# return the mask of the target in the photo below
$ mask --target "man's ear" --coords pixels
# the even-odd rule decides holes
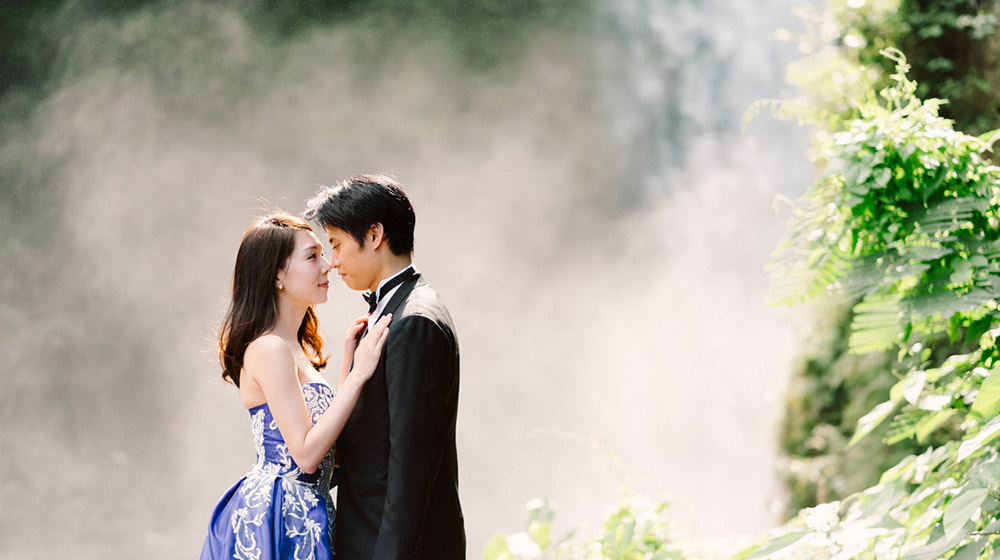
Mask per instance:
[[[383,226],[381,223],[375,223],[370,226],[365,238],[366,244],[371,242],[373,249],[377,249],[387,240]]]

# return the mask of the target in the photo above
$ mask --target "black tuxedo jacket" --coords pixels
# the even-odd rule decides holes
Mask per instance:
[[[465,558],[464,520],[459,500],[456,440],[456,421],[459,386],[459,350],[450,314],[437,295],[417,274],[403,282],[382,313],[393,313],[389,334],[377,369],[366,384],[337,444],[340,460],[336,475],[338,485],[334,548],[339,560],[393,560],[397,559],[460,560]]]

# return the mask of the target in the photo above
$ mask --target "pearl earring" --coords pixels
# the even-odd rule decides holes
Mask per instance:
[[[283,290],[283,284],[279,282],[278,287],[279,290]]]

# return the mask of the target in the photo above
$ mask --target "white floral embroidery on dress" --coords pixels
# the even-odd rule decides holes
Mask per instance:
[[[333,449],[328,453],[315,474],[307,475],[294,463],[266,403],[251,414],[251,424],[257,457],[256,465],[246,476],[238,491],[243,497],[245,506],[234,511],[230,521],[237,540],[234,556],[235,560],[261,560],[262,551],[256,537],[265,529],[264,524],[279,483],[281,491],[281,511],[285,535],[295,544],[294,560],[315,560],[317,547],[321,546],[324,530],[332,539],[332,524],[335,515],[329,493],[329,476],[333,463]],[[312,383],[301,386],[311,423],[315,424],[328,408],[335,394],[334,389],[324,384]],[[326,528],[309,516],[323,501],[329,523]]]

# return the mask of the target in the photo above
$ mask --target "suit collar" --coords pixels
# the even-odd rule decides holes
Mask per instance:
[[[392,296],[387,303],[381,314],[383,315],[395,312],[399,306],[409,295],[416,286],[424,283],[420,272],[414,269],[414,274],[403,282]]]

